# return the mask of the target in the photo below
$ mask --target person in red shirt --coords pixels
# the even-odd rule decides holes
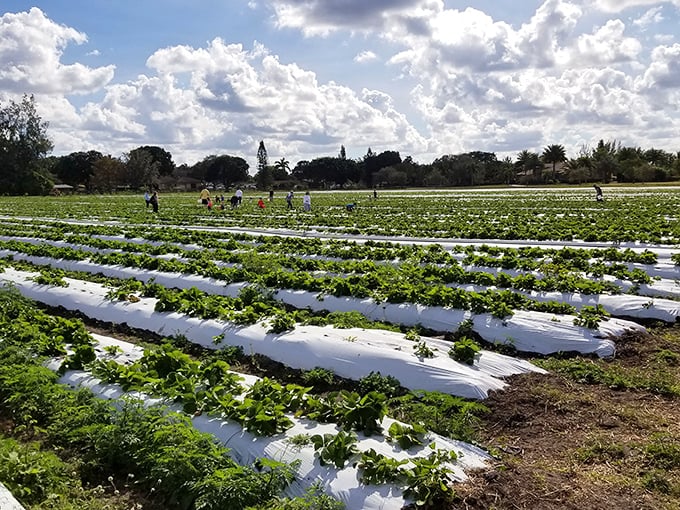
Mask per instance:
[[[257,203],[257,207],[261,209],[265,209],[265,204],[262,198],[259,198],[258,202]]]

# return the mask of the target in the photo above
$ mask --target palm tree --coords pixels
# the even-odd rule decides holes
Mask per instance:
[[[553,144],[545,147],[541,156],[542,159],[545,163],[552,164],[552,180],[555,181],[556,171],[556,164],[564,162],[567,160],[566,153],[564,146],[557,144]]]
[[[283,156],[281,159],[275,162],[274,167],[274,176],[275,180],[284,180],[288,178],[290,169],[290,164]]]
[[[542,178],[543,165],[538,154],[527,150],[523,150],[518,154],[515,166],[521,171],[525,173],[529,170],[532,174],[534,182],[540,182]]]

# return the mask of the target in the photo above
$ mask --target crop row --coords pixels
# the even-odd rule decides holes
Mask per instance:
[[[595,204],[590,191],[570,190],[529,190],[507,192],[496,190],[470,192],[426,193],[384,193],[379,200],[367,200],[362,193],[315,193],[313,212],[287,211],[283,200],[276,200],[263,211],[257,211],[254,206],[255,195],[246,194],[244,206],[235,210],[209,211],[196,205],[196,196],[187,194],[168,194],[161,197],[161,214],[152,217],[145,209],[141,197],[123,195],[107,197],[104,201],[97,197],[66,197],[48,198],[35,203],[19,199],[5,199],[0,206],[0,213],[46,218],[75,218],[97,222],[121,221],[127,224],[207,225],[252,228],[310,230],[332,234],[347,234],[479,239],[514,239],[617,242],[645,242],[676,244],[680,238],[680,227],[672,212],[678,210],[678,192],[674,190],[619,190],[615,193],[608,193],[605,203]],[[348,202],[359,203],[354,213],[346,213],[343,206]]]
[[[130,365],[120,364],[110,359],[98,360],[93,347],[93,341],[78,322],[55,318],[40,312],[29,316],[16,315],[3,326],[3,333],[14,340],[25,349],[32,349],[43,355],[64,355],[68,347],[71,354],[64,359],[60,372],[88,368],[103,380],[120,384],[124,390],[136,390],[158,395],[181,403],[184,411],[196,417],[204,412],[237,421],[247,430],[258,435],[280,434],[291,426],[291,414],[325,422],[336,422],[341,428],[338,433],[295,436],[289,439],[298,449],[308,445],[312,447],[322,466],[328,463],[341,470],[350,459],[355,459],[366,484],[398,484],[406,495],[425,505],[450,498],[452,470],[446,466],[456,458],[455,452],[436,449],[434,444],[420,456],[411,456],[408,461],[394,459],[370,449],[358,450],[355,430],[367,436],[382,432],[382,422],[387,410],[385,394],[369,390],[363,395],[346,391],[315,397],[309,393],[310,388],[289,384],[284,386],[268,379],[259,380],[244,391],[239,376],[231,372],[219,353],[203,361],[194,361],[185,354],[167,345],[157,349],[147,349],[142,357]],[[425,429],[419,425],[410,426],[391,421],[386,439],[405,450],[420,445],[425,441]],[[460,407],[466,415],[471,409],[469,403]],[[116,350],[109,349],[107,355],[115,356]],[[28,322],[32,324],[29,333]]]

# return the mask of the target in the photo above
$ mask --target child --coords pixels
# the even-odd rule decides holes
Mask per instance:
[[[265,209],[265,204],[262,198],[259,198],[258,202],[257,203],[257,207],[261,209]]]

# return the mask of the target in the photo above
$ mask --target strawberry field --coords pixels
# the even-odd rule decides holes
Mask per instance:
[[[141,195],[0,198],[0,249],[3,289],[1,388],[3,412],[15,426],[47,432],[46,443],[86,452],[88,471],[82,482],[93,482],[104,473],[128,477],[126,487],[143,495],[147,508],[286,508],[284,501],[313,501],[313,508],[397,509],[409,504],[441,509],[455,501],[456,486],[476,470],[488,468],[494,457],[473,433],[490,393],[509,388],[520,374],[549,377],[551,360],[580,356],[615,359],[620,337],[676,323],[680,294],[678,256],[680,191],[672,188],[616,188],[605,190],[605,202],[596,203],[591,189],[517,189],[386,192],[374,199],[365,192],[312,192],[312,211],[302,211],[301,195],[289,211],[281,194],[261,210],[255,193],[246,194],[242,206],[206,209],[190,194],[162,194],[157,215],[146,208]],[[89,414],[71,422],[45,402],[26,405],[27,376],[91,391],[107,418],[100,424]],[[198,454],[176,473],[151,453],[171,448],[157,439],[169,422],[185,424],[217,449],[209,462]],[[134,440],[139,446],[112,452],[95,443],[86,446],[87,429],[109,430],[127,419],[150,431]],[[4,481],[22,502],[39,504],[39,492],[24,480]],[[96,334],[94,324],[122,325],[134,331],[134,340]],[[662,393],[680,394],[678,381],[667,380]],[[64,408],[78,405],[59,392]]]

